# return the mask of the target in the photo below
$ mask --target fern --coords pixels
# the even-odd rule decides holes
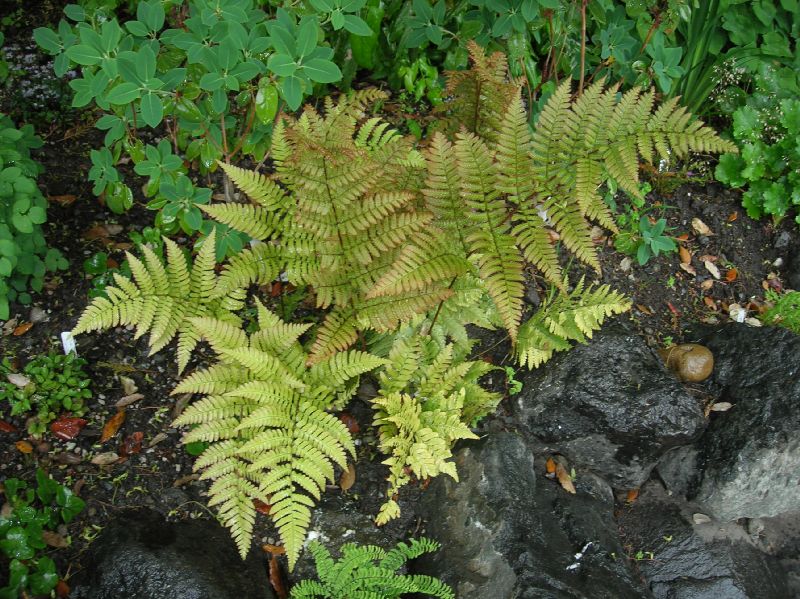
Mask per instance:
[[[227,285],[221,293],[217,291],[217,278],[214,273],[215,259],[215,234],[212,230],[199,252],[194,264],[190,265],[180,248],[171,240],[164,238],[167,256],[166,266],[150,248],[143,246],[143,261],[127,252],[126,254],[134,280],[114,274],[115,286],[106,287],[107,298],[97,296],[84,311],[72,332],[76,335],[88,331],[131,325],[136,326],[135,339],[149,332],[150,355],[157,352],[177,336],[178,340],[177,355],[179,373],[184,369],[199,339],[190,322],[194,317],[213,316],[238,327],[240,320],[232,313],[241,307],[244,293],[237,285]]]
[[[270,514],[286,547],[290,568],[294,566],[304,541],[313,506],[334,476],[334,465],[347,469],[348,457],[355,456],[355,447],[347,429],[338,419],[325,411],[341,400],[340,393],[354,391],[353,379],[381,365],[384,361],[369,354],[354,351],[338,354],[309,368],[298,339],[311,325],[286,324],[258,303],[259,331],[248,336],[238,328],[211,318],[194,319],[192,323],[202,337],[208,341],[220,360],[219,364],[190,376],[175,389],[174,393],[198,393],[206,396],[189,406],[174,422],[174,426],[195,425],[184,437],[184,443],[203,441],[211,444],[195,463],[195,469],[202,472],[201,478],[212,480],[210,505],[218,505],[221,519],[229,527],[243,557],[249,552],[255,515],[254,500],[271,505]]]
[[[389,456],[383,463],[389,467],[389,498],[380,509],[376,522],[381,525],[398,516],[400,511],[396,498],[399,489],[410,481],[410,473],[422,480],[445,473],[458,480],[455,464],[448,460],[452,457],[451,448],[457,439],[477,439],[466,424],[476,422],[495,407],[501,398],[498,394],[487,392],[476,381],[494,368],[485,362],[471,362],[454,359],[454,347],[448,344],[442,348],[433,340],[416,336],[409,339],[398,338],[389,356],[389,363],[380,376],[380,395],[372,400],[375,412],[374,423],[380,431],[380,449]]]
[[[438,543],[424,538],[410,540],[410,544],[400,542],[388,552],[376,546],[359,546],[351,543],[341,546],[342,557],[335,561],[328,550],[316,541],[309,543],[309,550],[314,558],[319,581],[303,580],[291,589],[290,599],[398,599],[405,593],[418,593],[443,599],[455,599],[455,595],[450,587],[435,578],[423,575],[402,575],[396,573],[407,561],[439,549]]]
[[[599,328],[606,317],[626,311],[630,308],[630,302],[620,294],[610,290],[606,284],[594,289],[584,289],[583,277],[571,292],[558,294],[552,299],[544,303],[540,309],[521,327],[516,350],[519,363],[533,369],[551,358],[554,352],[568,350],[571,346],[570,340],[585,343],[592,337],[593,331]]]

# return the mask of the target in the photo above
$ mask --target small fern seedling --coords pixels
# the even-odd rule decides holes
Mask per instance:
[[[301,581],[291,589],[290,599],[398,599],[406,593],[417,593],[442,599],[455,599],[455,594],[449,586],[435,578],[424,575],[397,574],[407,561],[437,550],[440,544],[425,538],[411,539],[410,544],[401,542],[388,552],[376,546],[360,546],[351,543],[342,546],[340,560],[334,560],[330,552],[318,542],[312,541],[308,547],[315,561],[318,579]]]

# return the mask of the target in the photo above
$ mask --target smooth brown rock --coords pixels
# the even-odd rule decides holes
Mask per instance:
[[[673,346],[659,350],[659,354],[664,361],[667,367],[677,375],[679,379],[685,382],[699,382],[705,380],[711,375],[714,365],[714,358],[712,352],[704,346],[692,343]]]

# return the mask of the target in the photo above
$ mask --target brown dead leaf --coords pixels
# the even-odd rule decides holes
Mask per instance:
[[[137,431],[127,436],[121,444],[119,452],[121,456],[127,456],[140,453],[142,446],[143,434],[141,431]]]
[[[124,395],[127,396],[136,393],[138,389],[134,380],[128,377],[122,376],[118,376],[119,380],[122,386]]]
[[[148,448],[151,448],[169,438],[166,433],[160,432],[153,437],[148,444]]]
[[[29,331],[33,326],[33,322],[28,322],[18,325],[13,331],[13,336],[19,336],[23,335]]]
[[[285,582],[277,559],[274,555],[270,558],[269,565],[269,577],[270,583],[278,599],[287,599],[288,595]]]
[[[646,306],[642,304],[636,304],[636,308],[642,313],[648,315],[652,315],[653,311],[649,308]]]
[[[351,463],[348,465],[348,469],[344,471],[339,480],[339,485],[342,491],[345,492],[351,488],[355,482],[356,478],[356,472],[355,465]]]
[[[716,256],[708,254],[706,254],[699,256],[698,259],[701,262],[705,262],[707,261],[712,263],[716,263],[718,259],[718,256]]]
[[[56,548],[64,548],[69,546],[69,542],[61,535],[55,532],[47,530],[43,530],[41,534],[43,540],[48,546]]]
[[[685,263],[681,263],[680,268],[689,274],[696,276],[696,270],[691,264]]]
[[[0,432],[9,433],[17,432],[18,429],[12,424],[7,422],[4,420],[0,419]]]
[[[560,235],[555,231],[551,229],[547,229],[547,233],[549,237],[551,243],[556,243],[559,239],[560,241]]]
[[[9,373],[6,377],[8,381],[17,387],[22,388],[26,387],[31,382],[29,378],[23,374],[19,373]]]
[[[721,275],[719,270],[711,261],[705,260],[703,263],[707,271],[716,279],[720,279]]]
[[[56,596],[60,599],[68,599],[70,594],[71,590],[68,584],[64,580],[61,579],[60,578],[55,588]]]
[[[188,393],[177,395],[175,404],[172,411],[172,418],[177,419],[182,413],[188,404],[191,399],[192,394]]]
[[[679,254],[681,263],[685,264],[689,264],[691,261],[691,254],[688,249],[683,246],[679,246]]]
[[[269,515],[271,511],[271,505],[262,501],[255,499],[253,501],[253,505],[256,511],[265,515]]]
[[[284,555],[286,552],[285,547],[276,545],[268,544],[263,544],[262,549],[264,552],[274,556]]]
[[[354,417],[350,413],[344,412],[339,415],[339,419],[344,423],[348,430],[352,434],[356,434],[360,432],[360,427],[358,423]]]
[[[725,278],[727,282],[733,282],[737,279],[738,275],[738,270],[734,268],[730,268],[726,273]]]
[[[82,418],[62,416],[50,424],[50,430],[56,438],[66,441],[74,439],[87,424],[87,420]]]
[[[75,202],[76,196],[72,194],[65,194],[61,195],[48,195],[47,197],[48,201],[58,204],[62,206],[68,206]]]
[[[569,493],[576,494],[576,490],[573,483],[570,475],[562,464],[556,462],[556,471],[555,469],[556,476],[563,489]]]
[[[716,311],[717,308],[715,300],[708,296],[704,296],[703,300],[705,305],[709,308]]]
[[[627,492],[626,501],[629,504],[635,502],[639,495],[639,489],[632,489]]]
[[[144,398],[144,395],[140,393],[135,393],[123,397],[115,403],[115,407],[122,408],[130,405]]]
[[[17,450],[24,454],[28,454],[32,453],[33,449],[32,444],[27,441],[21,440],[14,443]]]
[[[700,287],[703,291],[707,291],[711,289],[713,286],[713,280],[711,279],[706,279],[700,283]]]
[[[172,487],[175,488],[179,488],[188,484],[196,480],[199,480],[200,475],[196,473],[193,473],[180,477],[173,482]]]
[[[98,454],[93,457],[91,461],[92,464],[103,466],[112,464],[118,461],[120,456],[115,452],[111,451]]]
[[[100,439],[100,443],[104,443],[116,435],[119,429],[124,422],[126,417],[125,410],[120,410],[105,423]]]
[[[688,241],[689,237],[690,236],[686,233],[684,233],[680,235],[675,238],[679,241],[685,242],[683,241]]]
[[[546,472],[547,474],[551,474],[555,473],[556,469],[556,464],[552,457],[549,457],[546,462]]]
[[[696,217],[692,219],[692,226],[696,233],[700,235],[707,236],[713,236],[714,234],[708,226],[699,218]]]
[[[733,222],[737,220],[738,216],[738,211],[733,211],[735,212],[730,213],[727,219],[728,222]]]

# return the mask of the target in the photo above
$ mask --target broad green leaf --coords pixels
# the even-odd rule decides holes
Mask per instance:
[[[39,27],[34,30],[33,35],[37,44],[50,54],[58,54],[63,48],[61,40],[58,34],[52,30],[46,27]]]
[[[357,16],[348,14],[344,18],[344,28],[355,35],[362,36],[370,36],[373,34],[372,30],[365,21]]]
[[[66,54],[70,60],[80,65],[87,66],[98,65],[102,60],[102,56],[98,50],[86,44],[77,44],[67,49]]]
[[[285,54],[273,54],[269,59],[267,65],[270,71],[281,77],[288,77],[293,75],[297,69],[297,64],[291,57]]]
[[[260,81],[258,91],[255,98],[255,105],[256,115],[263,124],[268,124],[272,122],[277,113],[279,97],[278,91],[274,84],[270,83],[268,79],[265,78]]]
[[[287,103],[288,107],[292,110],[297,110],[301,104],[302,98],[302,84],[300,79],[295,76],[291,76],[284,79],[280,82],[280,91]]]
[[[129,104],[140,97],[140,89],[138,85],[128,82],[123,82],[111,89],[108,93],[106,99],[110,104],[122,105]]]
[[[323,83],[332,83],[341,80],[342,74],[338,67],[333,62],[321,59],[312,59],[302,65],[304,71],[312,81]]]
[[[162,121],[163,115],[163,105],[161,100],[157,94],[150,92],[142,96],[141,107],[142,117],[147,125],[154,128]]]

